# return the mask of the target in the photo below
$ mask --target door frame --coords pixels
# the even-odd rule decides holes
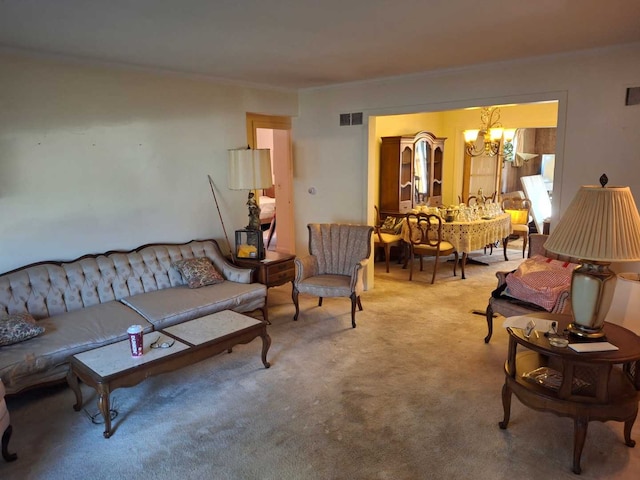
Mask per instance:
[[[295,254],[295,236],[293,202],[293,171],[291,134],[292,124],[291,117],[260,114],[247,112],[246,117],[247,141],[250,148],[258,148],[257,129],[284,130],[288,132],[288,145],[274,154],[273,162],[278,162],[278,167],[273,169],[275,180],[274,184],[277,201],[277,221],[276,225],[277,237],[276,250],[285,253]]]

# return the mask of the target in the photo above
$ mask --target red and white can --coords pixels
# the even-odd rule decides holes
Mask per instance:
[[[143,330],[142,326],[138,325],[131,325],[127,330],[129,337],[130,348],[131,350],[131,355],[134,357],[139,357],[143,355]]]

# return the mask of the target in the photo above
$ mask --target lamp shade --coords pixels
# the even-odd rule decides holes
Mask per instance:
[[[582,186],[544,245],[545,249],[556,254],[569,256],[579,259],[606,262],[640,261],[640,216],[629,187],[616,187]]]
[[[270,149],[230,149],[229,154],[228,185],[230,189],[237,190],[251,190],[271,187],[273,185],[271,169]]]

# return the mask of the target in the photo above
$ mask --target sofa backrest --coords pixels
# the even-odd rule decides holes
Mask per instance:
[[[35,318],[39,319],[138,294],[185,284],[180,273],[170,265],[177,260],[208,256],[224,275],[227,262],[214,239],[178,244],[157,244],[143,246],[129,252],[108,252],[104,254],[88,255],[69,262],[41,262],[14,270],[0,276],[0,314],[28,312]]]
[[[371,253],[371,239],[373,227],[365,225],[335,224],[321,224],[313,223],[308,225],[309,233],[309,252],[317,258],[319,274],[351,275],[355,265],[363,260],[368,259]]]

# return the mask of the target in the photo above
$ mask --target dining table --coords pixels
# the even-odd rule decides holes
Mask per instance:
[[[470,221],[462,221],[442,222],[442,240],[446,241],[452,244],[456,250],[462,257],[460,262],[462,274],[462,279],[465,279],[465,264],[469,261],[468,254],[473,251],[484,248],[488,245],[492,245],[498,242],[502,241],[505,261],[508,261],[507,252],[507,248],[508,238],[511,233],[511,217],[509,213],[502,213],[495,216],[482,218]],[[405,220],[402,229],[402,239],[407,245],[411,243],[409,226]],[[409,257],[405,254],[405,268]]]

